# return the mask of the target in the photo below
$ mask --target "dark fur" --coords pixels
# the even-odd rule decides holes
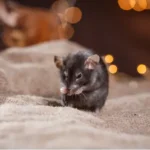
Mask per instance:
[[[107,97],[108,95],[108,83],[109,81],[108,76],[108,72],[106,66],[101,57],[99,63],[94,70],[90,70],[85,68],[85,62],[89,56],[93,55],[94,54],[90,51],[86,51],[88,52],[79,52],[70,54],[65,58],[63,60],[63,65],[59,68],[60,70],[61,84],[66,86],[68,89],[72,90],[72,85],[76,84],[80,87],[84,86],[87,88],[79,95],[75,95],[69,96],[66,94],[62,94],[62,99],[65,106],[71,106],[75,108],[94,111],[97,109],[101,109],[104,105]],[[76,79],[76,76],[75,76],[77,72],[81,72],[82,73],[82,77],[77,83]],[[68,74],[68,75],[67,79],[64,73],[65,72],[65,70]]]

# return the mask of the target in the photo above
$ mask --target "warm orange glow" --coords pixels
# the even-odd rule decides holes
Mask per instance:
[[[145,9],[150,9],[150,0],[146,0],[147,4],[147,8]]]
[[[145,74],[147,70],[147,69],[146,65],[142,64],[141,64],[137,66],[137,70],[139,74]]]
[[[138,0],[137,2],[140,8],[145,9],[146,9],[148,4],[147,5],[147,0]]]
[[[114,57],[112,55],[108,54],[109,55],[106,55],[104,59],[106,63],[112,63],[114,61]]]
[[[69,7],[71,8],[67,8],[65,12],[65,17],[66,21],[73,24],[79,22],[80,21],[82,17],[82,13],[80,9],[77,7]]]
[[[60,36],[62,38],[69,39],[73,37],[71,36],[73,36],[75,31],[73,27],[69,24],[64,25],[66,24],[62,25],[61,25],[59,29],[60,33],[61,33]]]
[[[118,69],[116,65],[111,65],[108,67],[108,71],[112,74],[113,74],[117,73]]]
[[[139,4],[139,0],[137,0],[137,1],[133,9],[136,11],[140,11],[139,12],[144,10],[144,8],[142,8]]]
[[[66,38],[69,39],[73,37],[75,31],[73,27],[74,26],[68,25],[68,27],[66,29]]]
[[[118,3],[121,9],[126,10],[130,10],[135,6],[136,2],[136,0],[118,0]]]

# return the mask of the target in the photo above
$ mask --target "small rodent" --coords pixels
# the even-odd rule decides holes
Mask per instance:
[[[78,52],[67,54],[69,55],[63,58],[58,56],[54,56],[54,61],[56,65],[60,72],[61,84],[60,91],[62,95],[62,99],[64,107],[65,106],[69,106],[80,109],[85,110],[96,111],[97,109],[101,109],[104,105],[107,98],[108,94],[109,81],[107,68],[104,62],[100,56],[96,54],[95,54],[91,51],[78,51]]]

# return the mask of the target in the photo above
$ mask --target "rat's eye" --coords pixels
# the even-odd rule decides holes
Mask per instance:
[[[82,73],[78,73],[76,76],[76,79],[80,79],[82,77]]]

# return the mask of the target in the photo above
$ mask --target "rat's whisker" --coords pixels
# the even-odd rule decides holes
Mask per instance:
[[[87,100],[87,98],[84,93],[81,93],[86,100]]]

